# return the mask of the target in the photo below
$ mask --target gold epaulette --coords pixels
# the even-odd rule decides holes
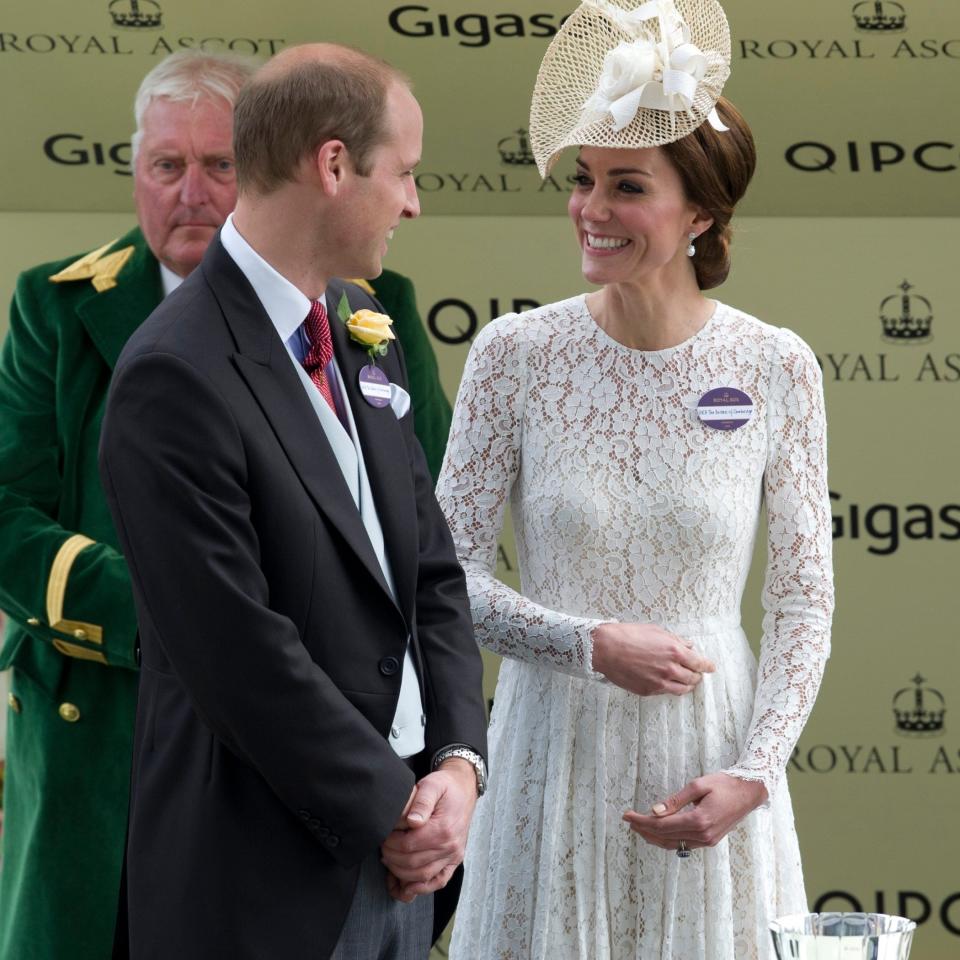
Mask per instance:
[[[346,282],[348,282],[358,286],[371,296],[375,294],[374,288],[373,287],[368,280],[362,279],[351,279]]]
[[[133,253],[135,248],[131,245],[108,254],[106,252],[118,241],[115,239],[96,250],[89,253],[57,273],[49,277],[50,281],[56,283],[90,279],[95,289],[100,293],[117,286],[116,278]]]

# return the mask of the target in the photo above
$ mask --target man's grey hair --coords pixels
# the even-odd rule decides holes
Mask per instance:
[[[136,129],[131,139],[132,159],[135,163],[141,140],[144,115],[153,101],[160,98],[176,102],[190,102],[194,104],[204,98],[222,98],[232,107],[242,86],[262,64],[254,58],[233,54],[210,53],[196,50],[184,50],[170,55],[154,67],[144,78],[135,97],[134,110]]]

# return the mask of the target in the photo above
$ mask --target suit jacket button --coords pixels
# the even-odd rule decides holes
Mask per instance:
[[[31,617],[27,620],[27,624],[35,627],[40,625],[40,620],[35,617]]]
[[[385,676],[392,676],[396,674],[400,668],[400,662],[396,657],[388,656],[382,659],[379,663],[379,671]]]
[[[14,712],[19,714],[22,708],[20,699],[14,694],[11,691],[8,695],[8,705]]]
[[[325,841],[326,845],[331,848],[336,848],[340,843],[339,837],[335,836],[328,836]]]
[[[311,815],[309,811],[305,809],[298,810],[299,817],[303,820],[309,822]]]
[[[69,702],[65,702],[60,705],[58,712],[61,718],[65,721],[71,723],[77,722],[80,718],[80,712],[77,706]]]

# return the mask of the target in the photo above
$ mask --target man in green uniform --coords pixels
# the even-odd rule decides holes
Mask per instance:
[[[184,52],[169,57],[147,75],[136,98],[135,193],[139,227],[82,257],[32,268],[19,278],[11,310],[9,334],[0,354],[0,608],[9,616],[0,669],[12,667],[8,717],[5,812],[0,883],[0,960],[106,960],[113,942],[127,818],[129,775],[137,684],[137,630],[129,577],[100,487],[97,454],[102,413],[113,365],[130,334],[195,266],[235,202],[232,141],[232,103],[255,64],[234,58]],[[417,313],[410,280],[387,272],[375,282],[375,293],[391,317],[406,354],[417,431],[435,477],[442,458],[451,411],[438,382],[436,363]]]

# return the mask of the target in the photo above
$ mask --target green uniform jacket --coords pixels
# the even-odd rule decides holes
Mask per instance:
[[[127,818],[129,777],[137,682],[135,613],[129,579],[99,483],[97,454],[103,408],[113,367],[126,340],[163,298],[158,265],[138,228],[90,256],[34,267],[19,278],[11,310],[9,334],[0,353],[0,608],[10,617],[0,657],[0,669],[13,667],[8,712],[7,759],[0,896],[0,960],[106,960],[111,952]],[[374,282],[376,295],[390,315],[407,359],[416,428],[435,477],[440,468],[451,409],[439,386],[435,359],[416,309],[412,284],[402,276],[386,273]]]
[[[112,368],[127,338],[162,299],[159,268],[138,230],[116,241],[114,252],[133,247],[112,288],[98,292],[89,276],[55,283],[49,279],[71,261],[35,267],[19,278],[11,310],[10,330],[0,358],[0,607],[10,616],[0,666],[13,668],[9,710],[2,873],[0,877],[0,958],[7,960],[102,959],[110,956],[127,816],[129,776],[137,682],[135,658],[136,619],[128,575],[99,482],[97,452],[102,414]]]

